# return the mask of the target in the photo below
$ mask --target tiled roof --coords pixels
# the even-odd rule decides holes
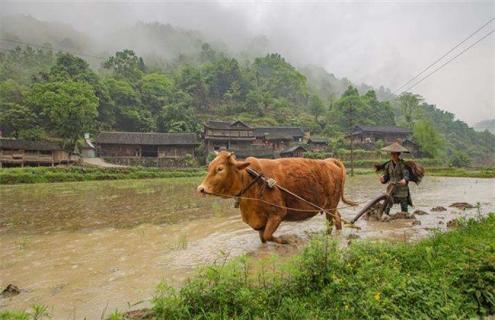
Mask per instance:
[[[374,126],[360,125],[356,125],[354,129],[354,133],[356,133],[359,131],[369,132],[382,133],[398,133],[407,134],[411,133],[411,130],[407,128],[404,128],[392,126]]]
[[[206,122],[205,126],[209,128],[216,129],[231,129],[235,128],[237,129],[238,128],[233,126],[236,124],[240,124],[242,126],[240,127],[245,127],[246,129],[251,128],[250,126],[243,122],[238,120],[236,121],[215,121],[211,120]]]
[[[0,138],[0,149],[11,149],[30,150],[49,151],[62,150],[61,146],[55,143],[43,141],[33,141],[21,139]]]
[[[299,149],[301,149],[306,152],[307,151],[304,147],[299,145],[295,145],[295,146],[290,147],[280,152],[280,154],[284,154],[293,152]]]
[[[296,138],[300,138],[304,137],[304,133],[303,130],[299,127],[259,127],[255,128],[254,133],[256,137],[263,137],[269,135],[290,136]]]
[[[312,138],[308,139],[308,143],[324,144],[328,144],[328,139],[323,137],[310,137]]]
[[[101,132],[96,139],[96,144],[113,144],[148,145],[198,145],[199,142],[195,133],[152,133],[130,132]]]

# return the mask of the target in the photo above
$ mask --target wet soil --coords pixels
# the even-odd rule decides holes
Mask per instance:
[[[325,218],[319,215],[308,221],[283,223],[277,233],[290,241],[291,245],[261,244],[257,233],[242,222],[238,209],[233,209],[233,201],[197,196],[194,190],[201,178],[163,179],[0,186],[0,289],[11,283],[20,288],[20,294],[0,299],[0,309],[26,309],[37,303],[47,305],[55,319],[99,319],[103,312],[109,313],[116,309],[123,310],[146,308],[157,284],[162,280],[174,286],[179,286],[200,266],[230,259],[243,254],[258,258],[274,255],[284,257],[293,255],[303,248],[310,235],[325,229]],[[340,233],[333,232],[331,236],[345,244],[349,241],[365,241],[369,239],[381,239],[395,241],[409,241],[424,237],[436,229],[445,230],[453,219],[484,214],[495,209],[495,179],[483,179],[426,177],[421,185],[411,187],[416,209],[426,212],[437,206],[447,207],[447,211],[415,216],[416,220],[400,219],[387,222],[359,220],[357,224],[361,229],[346,228]],[[346,194],[353,200],[364,202],[383,192],[383,187],[374,176],[359,176],[347,180]],[[480,203],[480,209],[463,210],[448,206],[454,202]],[[359,207],[340,210],[348,221],[359,211]],[[391,212],[399,211],[395,205]]]

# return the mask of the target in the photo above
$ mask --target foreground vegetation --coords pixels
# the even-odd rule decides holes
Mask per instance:
[[[0,184],[44,183],[53,182],[62,182],[81,181],[104,180],[131,179],[166,178],[187,177],[195,177],[204,175],[204,168],[171,169],[136,167],[108,168],[82,167],[73,166],[69,167],[38,167],[8,168],[0,169]]]
[[[188,319],[192,318],[211,319],[237,318],[296,319],[426,319],[467,318],[495,314],[495,213],[479,220],[463,221],[457,230],[445,233],[436,233],[432,237],[414,244],[403,243],[355,242],[345,249],[339,249],[336,243],[323,236],[319,236],[312,240],[307,248],[288,265],[274,267],[274,263],[266,263],[264,268],[253,271],[247,259],[240,259],[228,264],[205,268],[178,292],[161,285],[153,302],[153,314],[156,319]]]

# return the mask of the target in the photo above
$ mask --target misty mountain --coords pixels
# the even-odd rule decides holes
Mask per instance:
[[[99,67],[103,59],[122,49],[131,49],[144,59],[147,65],[156,68],[163,69],[179,60],[194,64],[198,63],[204,45],[207,44],[214,50],[243,61],[249,61],[272,52],[276,52],[267,37],[261,35],[246,40],[242,46],[235,46],[207,36],[198,31],[188,30],[176,27],[169,24],[139,22],[131,26],[98,34],[87,34],[77,31],[70,25],[53,22],[41,21],[31,16],[15,15],[2,18],[0,24],[0,42],[0,49],[8,49],[29,44],[36,47],[49,45],[56,51],[67,51],[73,54],[81,56],[94,67]],[[345,78],[340,79],[319,66],[310,65],[299,67],[301,73],[307,77],[309,87],[326,100],[340,96],[352,82]],[[376,94],[379,99],[392,99],[385,89],[379,89]],[[355,86],[363,93],[373,88],[365,84]]]
[[[45,47],[50,46],[55,50],[68,51],[72,53],[79,53],[83,52],[89,48],[91,41],[88,36],[81,32],[76,31],[72,26],[66,24],[55,22],[49,22],[41,21],[30,16],[20,15],[14,16],[2,16],[0,20],[0,49],[12,48],[19,46],[24,46],[25,43],[28,43],[35,47]]]
[[[473,126],[476,131],[482,131],[487,130],[490,132],[495,134],[495,119],[487,119],[489,120],[484,120],[477,123]]]

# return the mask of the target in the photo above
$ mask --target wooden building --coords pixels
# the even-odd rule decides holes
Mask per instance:
[[[407,140],[402,141],[402,145],[409,150],[410,154],[414,157],[419,158],[423,156],[423,153],[422,153],[419,145],[413,141],[409,139],[405,139]]]
[[[271,146],[274,151],[281,151],[289,147],[295,143],[301,143],[305,135],[304,131],[298,127],[258,127],[254,129],[254,132],[256,139],[253,143],[259,145]]]
[[[328,139],[327,139],[323,137],[310,137],[307,142],[308,148],[309,150],[313,152],[317,152],[328,151],[329,147]]]
[[[307,152],[307,149],[300,145],[296,145],[294,146],[293,146],[280,152],[280,157],[284,158],[285,157],[304,157],[304,153]]]
[[[238,158],[245,158],[251,156],[262,158],[275,158],[285,150],[289,149],[292,145],[303,142],[305,135],[304,129],[297,127],[253,127],[241,121],[209,121],[204,124],[204,129],[203,136],[205,147],[208,153],[215,151],[224,150],[234,151]]]
[[[366,148],[364,149],[374,148],[375,144],[378,140],[382,140],[385,144],[389,144],[398,141],[404,141],[411,138],[412,133],[410,129],[392,126],[371,126],[359,125],[354,127],[352,134],[346,136],[345,139],[346,143],[350,143],[352,138],[352,143],[359,147]]]
[[[52,142],[40,141],[33,141],[20,139],[0,138],[0,166],[23,166],[27,165],[34,166],[53,166],[58,164],[69,163],[71,160],[69,154],[62,149],[60,145]]]
[[[183,160],[188,155],[195,157],[195,151],[199,144],[196,134],[192,133],[152,133],[130,132],[101,132],[96,139],[96,146],[98,155],[108,161],[119,164],[165,167],[178,167],[186,165]]]
[[[209,121],[204,124],[203,138],[206,150],[209,152],[217,151],[223,149],[234,151],[240,151],[248,149],[255,139],[254,132],[254,128],[253,128],[241,121],[235,121],[231,122],[225,121]]]

